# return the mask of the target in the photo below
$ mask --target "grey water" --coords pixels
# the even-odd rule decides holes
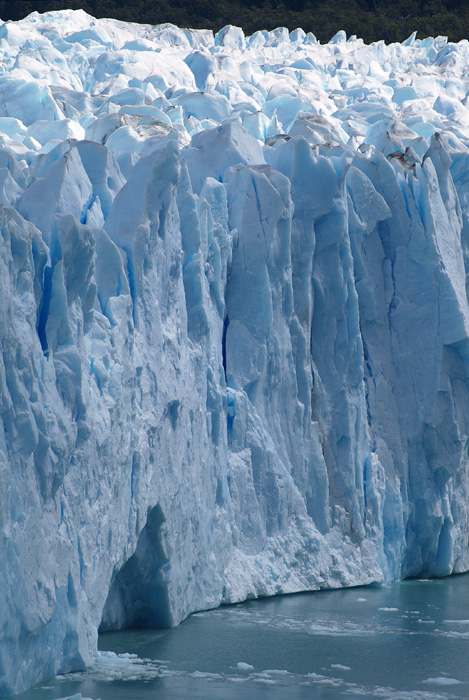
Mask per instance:
[[[177,628],[170,630],[128,630],[103,634],[99,640],[99,651],[94,667],[84,672],[59,677],[20,696],[16,700],[54,700],[79,694],[84,698],[107,700],[329,700],[375,698],[390,700],[446,700],[469,697],[469,574],[442,579],[407,581],[387,586],[374,586],[291,595],[248,602],[192,615]]]

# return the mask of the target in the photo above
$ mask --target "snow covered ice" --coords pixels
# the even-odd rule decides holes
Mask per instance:
[[[469,41],[449,45],[443,37],[369,46],[340,32],[325,46],[311,34],[281,29],[245,37],[239,28],[226,27],[218,33],[96,20],[81,11],[61,11],[0,24],[0,138],[0,696],[20,692],[43,678],[88,666],[94,658],[98,630],[135,625],[174,626],[192,612],[256,596],[465,571],[468,567],[469,316],[465,275],[469,265]]]

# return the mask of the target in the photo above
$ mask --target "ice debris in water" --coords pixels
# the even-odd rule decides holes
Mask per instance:
[[[126,653],[121,653],[117,654],[109,651],[99,651],[95,656],[92,664],[86,671],[77,673],[70,673],[64,676],[57,676],[57,680],[78,680],[82,682],[88,680],[104,682],[117,681],[124,681],[128,682],[140,680],[152,680],[167,674],[168,671],[166,663],[149,659],[141,659],[136,654]]]
[[[18,692],[47,676],[85,668],[92,663],[99,631],[132,625],[173,626],[192,612],[257,596],[462,572],[469,567],[467,518],[469,323],[466,282],[469,265],[468,41],[452,44],[443,37],[368,45],[341,32],[324,46],[311,34],[282,28],[246,37],[238,27],[226,27],[218,32],[121,23],[66,10],[0,24],[0,552],[0,695]]]
[[[445,686],[457,685],[461,684],[461,681],[450,677],[442,676],[430,678],[422,682],[429,684]]]
[[[237,668],[244,671],[253,671],[255,667],[245,662],[238,662],[237,664]]]

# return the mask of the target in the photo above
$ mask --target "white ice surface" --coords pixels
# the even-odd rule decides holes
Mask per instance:
[[[263,595],[446,574],[468,570],[469,314],[465,284],[469,267],[469,43],[450,44],[442,37],[368,46],[339,32],[327,46],[301,31],[259,32],[248,38],[235,26],[212,32],[127,24],[67,10],[0,25],[0,614],[0,695],[18,692],[46,677],[91,665],[99,630],[134,625],[175,625],[193,611]]]

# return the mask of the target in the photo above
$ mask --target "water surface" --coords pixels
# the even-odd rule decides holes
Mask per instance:
[[[19,696],[18,700],[54,700],[79,693],[94,700],[272,700],[339,700],[343,698],[382,698],[390,700],[445,700],[469,697],[469,575],[429,581],[405,581],[388,587],[376,586],[293,595],[254,601],[195,614],[174,630],[128,630],[100,635],[97,663],[88,671],[61,677]]]

